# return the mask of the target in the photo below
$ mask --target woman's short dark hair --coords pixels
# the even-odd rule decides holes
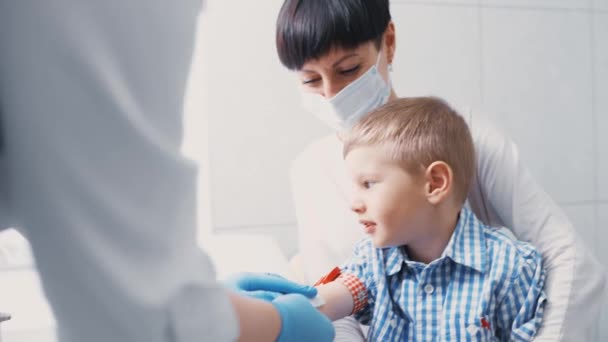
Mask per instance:
[[[279,57],[283,65],[292,70],[298,70],[309,60],[321,57],[334,47],[349,48],[354,48],[363,43],[374,40],[379,49],[383,35],[390,21],[389,0],[285,0],[278,15],[276,34],[276,45]]]

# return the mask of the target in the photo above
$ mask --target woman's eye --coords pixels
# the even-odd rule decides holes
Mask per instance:
[[[302,84],[304,85],[308,85],[313,84],[321,80],[319,79],[321,78],[315,78],[311,79],[306,79],[302,80]]]
[[[358,71],[360,67],[360,65],[357,65],[351,68],[340,71],[341,74],[344,75],[349,75],[354,73]]]

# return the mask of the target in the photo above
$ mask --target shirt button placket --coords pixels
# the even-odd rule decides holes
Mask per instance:
[[[476,335],[480,328],[473,324],[471,324],[466,328],[467,332],[471,335]]]
[[[426,284],[424,287],[424,292],[428,295],[433,294],[434,290],[435,290],[434,286],[430,284]]]

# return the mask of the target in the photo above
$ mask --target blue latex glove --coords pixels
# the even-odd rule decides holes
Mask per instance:
[[[227,278],[223,283],[226,287],[243,295],[268,301],[271,301],[284,294],[300,294],[313,299],[317,294],[317,288],[296,283],[288,280],[279,275],[267,273],[238,273]]]
[[[272,303],[279,312],[281,319],[281,330],[277,342],[286,342],[333,341],[335,334],[334,326],[329,319],[310,304],[309,300],[304,296],[297,294],[288,294],[276,298]]]

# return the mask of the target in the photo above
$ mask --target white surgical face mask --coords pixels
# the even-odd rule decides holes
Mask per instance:
[[[380,53],[376,62],[377,63],[357,79],[348,85],[330,99],[326,99],[322,96],[318,94],[303,92],[302,97],[303,106],[330,127],[337,131],[342,131],[350,128],[365,115],[375,109],[383,105],[387,102],[390,95],[391,87],[389,74],[389,82],[385,81],[378,69],[380,58]]]

